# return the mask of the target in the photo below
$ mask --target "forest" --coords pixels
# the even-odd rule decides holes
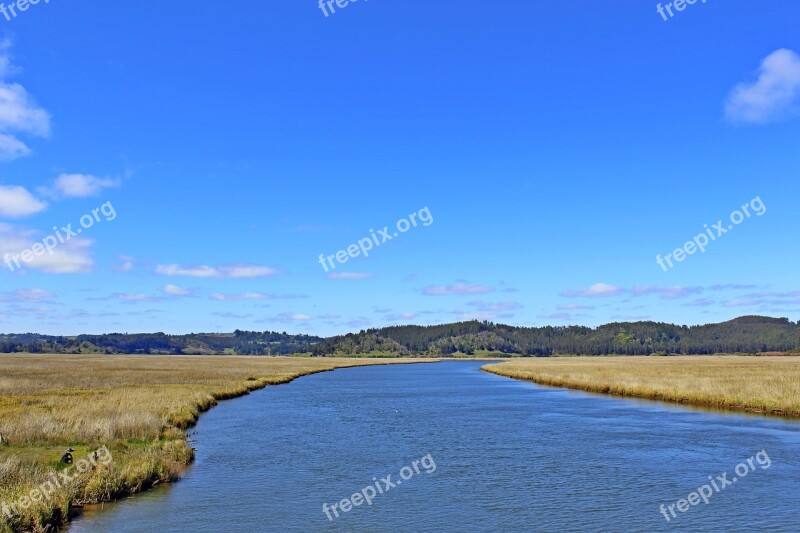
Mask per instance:
[[[519,327],[475,321],[429,326],[408,325],[365,330],[328,338],[272,332],[235,331],[231,333],[194,333],[183,335],[169,335],[164,333],[87,335],[68,337],[27,334],[0,334],[0,353],[117,354],[204,355],[275,355],[308,354],[315,356],[378,354],[446,356],[492,352],[528,356],[577,355],[647,355],[788,352],[800,352],[800,325],[783,318],[746,316],[713,325],[686,326],[645,321],[609,323],[595,328],[574,326]]]

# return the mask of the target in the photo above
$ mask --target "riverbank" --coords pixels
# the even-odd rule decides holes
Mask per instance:
[[[506,377],[532,381],[540,384],[608,394],[730,410],[800,418],[800,357],[679,356],[671,357],[583,357],[519,359],[498,364],[484,366],[483,370]]]
[[[0,355],[0,533],[23,531],[51,531],[67,522],[76,507],[85,504],[111,501],[178,478],[181,472],[193,459],[194,453],[187,440],[187,430],[195,424],[199,416],[222,400],[239,397],[266,386],[287,383],[301,376],[352,366],[436,362],[431,359],[338,359],[314,358],[14,355]],[[112,460],[95,462],[83,472],[78,472],[78,462],[105,445]],[[44,496],[42,486],[59,473],[64,483]],[[73,448],[74,467],[61,463],[60,459],[66,448]]]

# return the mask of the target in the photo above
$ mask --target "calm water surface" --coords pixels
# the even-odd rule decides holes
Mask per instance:
[[[800,423],[690,410],[663,404],[606,397],[538,386],[481,372],[478,361],[345,369],[301,378],[290,384],[273,387],[222,404],[202,416],[194,438],[198,459],[181,482],[85,514],[70,527],[69,532],[239,532],[554,531],[800,531]],[[756,470],[690,510],[667,523],[658,506],[674,504],[725,471],[731,480],[736,466],[762,450],[767,452],[772,466],[763,470],[756,461]],[[400,485],[329,522],[322,505],[339,502],[389,474],[396,483],[401,469],[430,453],[437,467],[430,475],[424,469]]]

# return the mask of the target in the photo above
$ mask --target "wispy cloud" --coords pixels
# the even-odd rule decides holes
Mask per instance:
[[[753,289],[758,287],[757,285],[743,284],[716,284],[708,287],[708,289],[713,291],[734,290],[748,290]]]
[[[247,292],[249,293],[233,294],[211,293],[209,296],[211,299],[219,301],[230,301],[253,300],[258,300],[269,299],[270,295],[256,292]]]
[[[223,318],[232,319],[244,319],[252,317],[252,314],[239,314],[232,312],[212,312],[212,315]]]
[[[179,287],[171,284],[167,284],[163,289],[164,293],[170,296],[180,297],[183,296],[188,296],[192,294],[192,291],[189,289]]]
[[[350,328],[358,330],[361,329],[366,328],[372,325],[372,322],[368,319],[364,317],[357,317],[353,319],[344,323],[344,325]]]
[[[488,293],[494,291],[491,287],[475,284],[463,282],[459,282],[451,285],[430,286],[423,289],[423,294],[431,296],[454,295],[474,295]]]
[[[558,313],[538,315],[537,318],[549,320],[556,320],[569,321],[574,320],[573,314],[566,312],[561,312],[563,313]]]
[[[12,292],[0,293],[0,301],[5,302],[24,302],[29,303],[33,302],[38,303],[51,301],[55,297],[54,293],[41,289],[19,289]]]
[[[724,303],[725,307],[757,307],[762,310],[765,310],[777,307],[784,309],[788,307],[795,307],[800,306],[800,291],[787,291],[783,292],[773,291],[760,291],[762,292],[751,293],[729,300]]]
[[[331,273],[327,274],[327,278],[333,280],[364,280],[372,278],[374,274],[368,273],[350,272],[348,273]]]
[[[118,272],[129,272],[135,269],[134,257],[126,256],[122,255],[117,258],[122,262],[112,265],[112,269]]]
[[[613,315],[610,317],[612,320],[633,321],[645,321],[650,319],[651,317],[647,315]]]
[[[253,278],[271,276],[279,274],[279,270],[269,267],[257,265],[238,265],[215,267],[205,265],[186,267],[176,264],[168,264],[156,266],[156,273],[168,276],[179,276],[201,278]]]
[[[146,302],[155,301],[159,298],[154,296],[138,293],[128,294],[124,293],[117,293],[112,296],[119,301],[131,303],[136,302]]]
[[[391,322],[406,321],[412,320],[418,316],[419,316],[419,313],[413,312],[405,312],[399,313],[388,314],[384,316],[384,320]]]
[[[560,296],[574,298],[581,297],[586,298],[609,297],[628,295],[634,297],[638,297],[656,294],[661,296],[662,299],[669,300],[682,298],[701,293],[705,289],[701,287],[667,286],[655,286],[641,285],[630,288],[620,287],[604,283],[598,283],[586,289],[568,290],[562,292]]]
[[[519,310],[525,308],[522,303],[511,301],[502,301],[494,303],[489,303],[482,301],[474,301],[467,304],[468,305],[475,308],[480,311],[487,312],[505,312]]]
[[[792,50],[780,49],[773,52],[764,59],[759,68],[757,79],[753,81],[742,83],[735,87],[729,96],[725,105],[725,112],[728,119],[733,122],[760,124],[787,119],[798,115],[800,108],[800,56]]]
[[[604,283],[597,283],[585,289],[570,290],[562,291],[561,296],[567,297],[586,297],[590,298],[599,297],[608,297],[622,295],[625,290],[616,286]]]
[[[637,286],[630,290],[633,296],[644,296],[654,294],[660,295],[662,299],[669,300],[677,299],[699,294],[703,292],[703,287],[696,287],[670,286],[666,287],[654,286]]]
[[[279,274],[281,272],[274,268],[256,265],[233,265],[235,266],[222,267],[220,270],[222,277],[239,278],[254,278],[272,276]]]
[[[298,294],[275,294],[255,292],[250,292],[234,294],[226,294],[214,292],[209,294],[209,297],[214,300],[221,301],[263,300],[291,300],[308,298],[308,295]]]
[[[284,312],[273,316],[258,320],[255,322],[262,323],[285,323],[306,322],[311,320],[311,316],[303,313],[288,312]]]
[[[707,307],[715,304],[717,302],[710,298],[700,298],[693,300],[682,305],[689,307]]]
[[[122,180],[116,178],[100,178],[92,175],[84,174],[71,174],[61,173],[50,187],[43,187],[39,192],[45,195],[58,198],[82,198],[96,196],[100,194],[104,189],[119,186]]]

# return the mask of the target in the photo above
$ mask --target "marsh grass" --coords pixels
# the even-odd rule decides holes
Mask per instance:
[[[487,371],[503,376],[533,381],[541,384],[615,395],[672,402],[730,410],[746,411],[790,417],[800,417],[800,357],[679,356],[671,357],[585,357],[520,359],[482,367]]]
[[[223,400],[237,397],[269,385],[285,383],[303,375],[351,366],[415,362],[416,360],[241,357],[74,356],[56,355],[0,355],[0,430],[4,443],[0,447],[0,533],[15,531],[49,532],[66,521],[76,505],[109,501],[176,479],[193,457],[185,431],[196,423],[200,414]],[[74,447],[76,460],[105,445],[111,451],[113,462],[98,466],[79,476],[67,487],[56,491],[51,499],[33,504],[10,517],[2,511],[2,505],[16,502],[65,467],[58,462],[66,447]]]

